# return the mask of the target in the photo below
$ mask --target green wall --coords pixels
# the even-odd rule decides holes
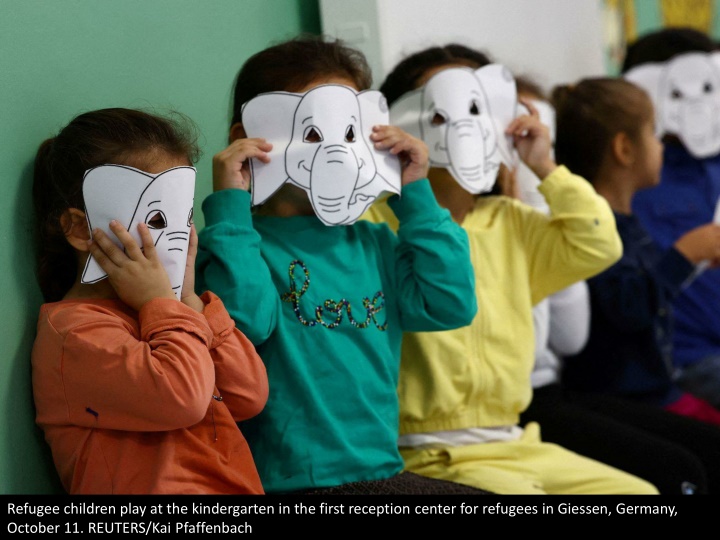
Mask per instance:
[[[31,163],[38,145],[81,111],[117,106],[180,110],[194,120],[199,127],[204,154],[199,164],[195,209],[211,190],[211,156],[223,148],[227,135],[230,90],[236,71],[248,56],[274,42],[305,32],[320,32],[320,16],[316,0],[0,0],[0,183],[6,190],[0,200],[0,211],[4,225],[0,234],[0,352],[0,417],[0,494],[58,493],[60,488],[46,444],[34,421],[30,376],[30,354],[41,297],[34,280],[31,241]],[[202,214],[196,211],[198,228],[203,226]]]

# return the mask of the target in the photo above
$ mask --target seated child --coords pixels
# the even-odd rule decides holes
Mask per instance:
[[[587,395],[569,390],[561,379],[564,358],[578,353],[586,346],[589,335],[591,318],[588,282],[580,281],[536,304],[533,309],[536,343],[535,364],[531,378],[533,385],[533,397],[529,406],[521,415],[521,423],[536,422],[542,426],[543,438],[579,453],[646,479],[658,488],[661,494],[702,494],[708,492],[706,471],[702,460],[682,442],[695,422],[686,422],[659,408],[651,408],[639,402],[606,394]],[[541,89],[524,78],[516,78],[518,94],[530,98],[539,109],[544,123],[555,133],[554,109]],[[517,180],[521,201],[547,212],[547,205],[537,189],[539,182],[527,169],[517,168]],[[581,138],[592,131],[592,122],[579,122],[582,128]],[[610,117],[619,116],[618,111],[604,111]],[[690,424],[683,430],[677,429],[676,423]],[[638,105],[633,100],[627,100],[631,107]]]
[[[580,352],[565,359],[562,380],[565,387],[586,396],[578,399],[652,433],[681,444],[700,457],[708,471],[711,492],[720,488],[717,466],[720,449],[720,415],[710,404],[680,389],[672,378],[673,353],[673,312],[670,304],[673,298],[686,293],[686,284],[701,261],[715,259],[720,246],[720,226],[713,224],[702,225],[684,234],[669,249],[662,249],[652,239],[632,211],[631,202],[635,193],[660,181],[662,145],[654,133],[654,108],[646,92],[625,79],[585,79],[576,84],[556,88],[553,99],[557,113],[557,138],[555,150],[558,161],[579,171],[608,202],[613,210],[624,248],[621,261],[588,280],[591,303],[590,332],[587,344]],[[597,395],[624,398],[618,404]],[[622,406],[629,400],[647,407]],[[652,413],[653,408],[668,414]]]
[[[304,117],[304,142],[315,154],[332,150],[344,179],[349,166],[344,159],[353,144],[369,144],[398,156],[402,164],[402,196],[392,195],[390,203],[401,224],[397,237],[388,227],[363,221],[329,226],[318,217],[307,193],[295,183],[286,182],[286,167],[277,167],[277,177],[265,179],[282,187],[251,213],[250,167],[271,163],[272,144],[245,131],[243,105],[261,95],[277,92],[291,100],[326,85],[339,85],[356,93],[371,86],[370,70],[362,54],[337,42],[315,37],[299,37],[260,51],[245,62],[236,77],[230,145],[213,158],[214,191],[202,204],[207,226],[201,232],[197,266],[200,287],[219,292],[236,323],[251,338],[267,367],[270,386],[269,401],[261,414],[241,425],[253,452],[267,493],[388,494],[485,493],[462,485],[403,472],[403,462],[398,450],[398,405],[397,388],[402,334],[406,331],[438,331],[467,325],[476,313],[467,235],[434,200],[427,177],[428,157],[426,145],[393,126],[376,126],[370,141],[359,140],[360,129],[343,129],[344,141],[335,142],[324,128],[325,113]],[[312,159],[292,169],[314,179],[320,167]],[[285,119],[289,130],[294,125],[292,117]],[[355,161],[355,176],[362,165]]]
[[[715,42],[707,35],[691,28],[666,28],[646,35],[629,46],[623,66],[623,73],[627,76],[632,69],[679,60],[685,55],[696,56],[676,81],[675,71],[665,70],[666,92],[658,92],[656,106],[662,106],[672,114],[672,107],[685,110],[677,120],[682,127],[663,127],[662,138],[664,145],[660,182],[637,190],[631,203],[633,214],[662,251],[670,249],[684,234],[713,220],[720,195],[720,124],[720,75]],[[714,266],[698,273],[682,294],[676,295],[671,302],[674,316],[673,345],[673,376],[680,388],[720,409],[720,270]],[[696,139],[702,142],[701,152],[694,148]],[[688,117],[694,109],[700,116]],[[696,61],[705,54],[705,61]],[[710,62],[710,55],[717,57]]]
[[[35,162],[33,193],[37,221],[38,279],[46,303],[41,307],[32,355],[32,378],[38,425],[43,429],[64,488],[69,494],[263,494],[263,489],[248,446],[235,422],[258,415],[267,401],[268,385],[265,367],[251,344],[236,328],[219,298],[209,291],[199,298],[194,291],[194,263],[198,240],[192,225],[192,193],[182,205],[156,198],[140,209],[137,228],[143,243],[140,247],[122,221],[130,216],[118,215],[107,230],[90,230],[83,184],[85,176],[113,168],[107,178],[111,192],[117,194],[125,187],[135,192],[137,183],[172,181],[178,172],[194,186],[193,160],[198,150],[181,123],[141,111],[124,109],[104,109],[81,114],[39,147]],[[101,191],[95,195],[112,208],[119,208],[119,200]],[[162,260],[166,257],[180,269],[171,278]],[[90,283],[84,274],[92,264],[99,272]]]
[[[621,245],[608,204],[582,179],[554,163],[550,155],[551,140],[534,107],[526,101],[530,113],[516,118],[507,128],[520,158],[542,181],[540,189],[550,207],[550,216],[511,198],[470,192],[446,168],[432,167],[428,176],[436,197],[468,234],[476,284],[474,295],[480,308],[471,325],[451,331],[431,333],[416,332],[405,335],[399,389],[401,406],[400,443],[407,470],[430,477],[454,480],[502,494],[658,493],[649,482],[542,440],[537,423],[519,427],[519,415],[528,405],[532,397],[533,337],[532,306],[554,293],[607,268],[621,256]],[[391,105],[399,98],[424,86],[434,77],[452,69],[463,70],[464,79],[486,64],[479,53],[458,45],[428,49],[408,56],[394,68],[380,88]],[[445,102],[427,110],[427,129],[455,129],[456,124],[475,125],[472,119],[445,117],[449,109],[480,117],[483,110],[470,95],[458,95]],[[368,218],[395,224],[383,203],[371,207]],[[480,161],[484,138],[480,138],[475,147]]]

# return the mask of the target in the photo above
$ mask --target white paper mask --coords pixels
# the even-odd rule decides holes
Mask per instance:
[[[126,166],[116,165],[104,165],[88,170],[85,174],[83,184],[83,194],[88,225],[91,231],[95,228],[101,228],[122,249],[121,244],[109,229],[109,222],[116,219],[127,229],[138,244],[143,246],[136,227],[140,222],[147,223],[154,241],[159,259],[169,276],[172,287],[178,298],[181,298],[192,220],[196,169],[192,167],[176,167],[155,175]],[[105,278],[106,274],[93,258],[89,256],[81,279],[81,283],[94,283]]]
[[[549,208],[545,199],[538,189],[541,181],[524,162],[520,161],[517,166],[516,175],[521,200],[527,204],[545,213],[549,213]],[[555,109],[547,102],[535,99],[530,99],[531,104],[537,109],[540,121],[549,129],[552,143],[554,143],[556,126],[555,117]],[[528,112],[524,106],[520,105],[520,109],[524,112]],[[551,155],[555,153],[551,149]]]
[[[269,164],[251,159],[252,191],[252,205],[262,204],[286,182],[290,182],[306,191],[316,214],[327,225],[348,225],[354,223],[377,197],[385,192],[400,194],[401,174],[399,159],[387,151],[377,151],[369,140],[373,125],[390,124],[387,103],[383,95],[377,91],[357,92],[351,88],[340,85],[321,85],[303,94],[283,92],[261,94],[242,106],[242,122],[248,137],[261,137],[273,144]]]
[[[516,116],[517,96],[515,81],[508,69],[498,64],[491,64],[475,70],[468,68],[451,68],[438,72],[429,79],[424,86],[403,96],[392,105],[390,113],[391,122],[424,141],[428,146],[432,166],[447,168],[455,179],[470,193],[488,192],[493,187],[501,161],[511,167],[514,161],[512,139],[504,134],[505,129]]]
[[[625,73],[624,77],[647,91],[656,109],[657,132],[659,136],[670,133],[678,136],[690,153],[697,158],[706,158],[720,153],[720,53],[691,52],[679,55],[666,62],[639,65]]]

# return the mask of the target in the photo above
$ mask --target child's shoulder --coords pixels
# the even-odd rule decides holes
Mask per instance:
[[[478,197],[472,211],[466,217],[462,227],[471,229],[477,227],[484,228],[496,224],[509,224],[515,221],[519,218],[530,215],[543,215],[542,213],[531,206],[517,199],[502,195],[492,195],[486,196]]]

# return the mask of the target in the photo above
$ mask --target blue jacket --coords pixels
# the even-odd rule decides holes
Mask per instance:
[[[667,249],[682,235],[695,227],[711,222],[720,193],[720,155],[700,160],[693,157],[682,146],[668,143],[665,147],[662,179],[658,186],[637,193],[633,200],[633,212],[662,249]],[[675,309],[674,364],[679,367],[690,365],[711,355],[720,354],[720,269],[705,270],[673,303]]]
[[[584,349],[578,355],[565,359],[562,377],[565,386],[572,389],[617,395],[663,406],[671,403],[680,397],[680,392],[672,382],[672,313],[671,300],[681,292],[682,285],[694,270],[694,266],[674,248],[663,251],[654,243],[635,216],[615,213],[615,217],[623,245],[622,259],[607,270],[587,280],[591,301],[591,326],[589,339]]]

